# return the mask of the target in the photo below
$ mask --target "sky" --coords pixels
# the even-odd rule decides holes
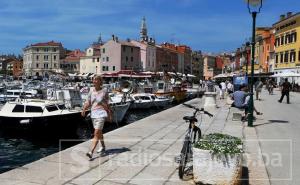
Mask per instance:
[[[157,43],[170,42],[177,44],[182,44],[190,46],[194,50],[201,50],[205,52],[212,52],[216,53],[220,52],[233,51],[251,37],[252,19],[248,11],[245,0],[131,0],[0,0],[0,54],[22,54],[22,49],[28,45],[40,42],[45,42],[52,41],[61,42],[66,49],[79,49],[84,50],[89,47],[91,43],[95,42],[101,33],[103,42],[109,40],[112,34],[118,36],[120,40],[133,39],[138,39],[142,17],[145,16],[149,37],[155,38]],[[294,13],[300,12],[300,0],[264,0],[262,10],[257,17],[257,26],[261,26],[265,27],[270,26],[279,20],[279,16],[290,11]]]

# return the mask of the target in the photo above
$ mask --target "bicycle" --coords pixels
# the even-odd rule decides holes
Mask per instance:
[[[189,127],[186,133],[184,140],[183,145],[179,159],[179,168],[178,174],[180,178],[181,179],[182,179],[184,175],[187,162],[192,158],[192,144],[193,144],[201,139],[201,130],[196,124],[198,121],[196,117],[197,113],[200,112],[204,112],[202,113],[209,115],[207,116],[213,117],[213,115],[202,108],[200,109],[188,104],[182,104],[185,106],[194,109],[193,116],[184,116],[183,119],[187,122],[189,123]]]

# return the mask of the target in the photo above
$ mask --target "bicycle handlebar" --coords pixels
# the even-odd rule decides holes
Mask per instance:
[[[184,106],[191,108],[195,110],[194,115],[195,116],[197,112],[203,111],[204,113],[205,114],[206,114],[211,117],[212,117],[214,116],[210,113],[204,110],[204,108],[199,109],[199,108],[192,106],[193,105],[183,103]]]

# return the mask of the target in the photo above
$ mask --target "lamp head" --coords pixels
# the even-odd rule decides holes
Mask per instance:
[[[255,7],[257,7],[261,5],[262,4],[262,0],[246,0],[249,5]]]
[[[249,12],[250,13],[254,12],[259,13],[262,6],[262,4],[263,0],[245,0],[247,4]],[[250,11],[253,10],[255,11]]]

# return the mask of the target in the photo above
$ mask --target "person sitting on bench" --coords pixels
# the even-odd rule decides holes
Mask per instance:
[[[245,111],[245,115],[247,115],[249,110],[250,95],[248,93],[248,89],[246,85],[241,85],[239,88],[239,90],[234,92],[232,95],[232,99],[235,101],[232,103],[232,107],[237,107],[235,108],[244,109]],[[254,111],[255,111],[257,115],[262,115],[262,113],[258,112],[256,108],[253,105]]]

